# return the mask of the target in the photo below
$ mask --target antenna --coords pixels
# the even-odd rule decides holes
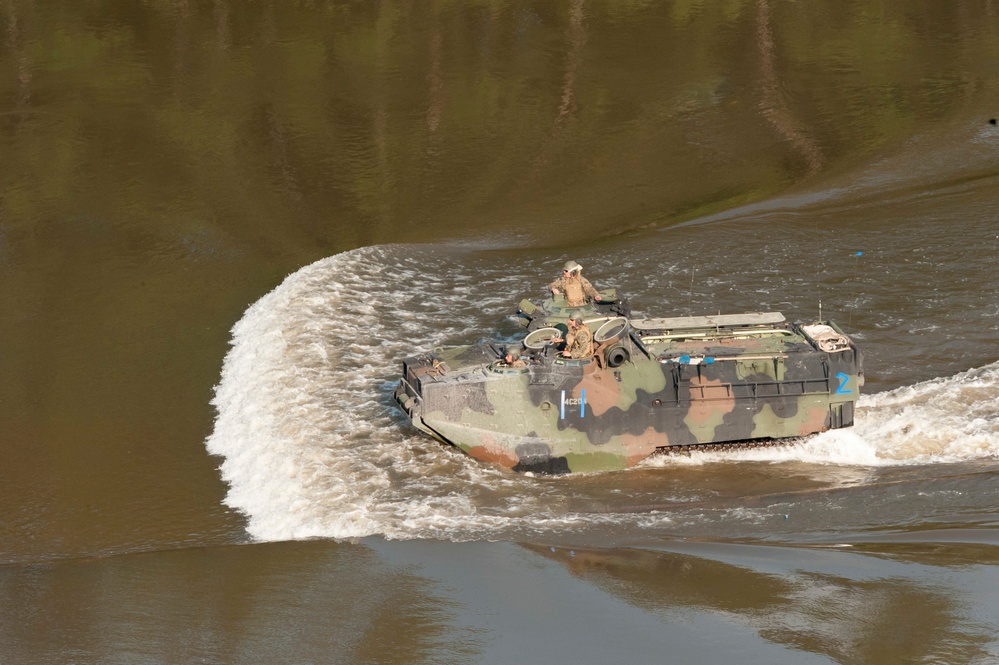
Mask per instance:
[[[692,314],[692,292],[696,270],[696,266],[691,267],[691,281],[690,288],[688,292],[688,314]]]
[[[863,251],[857,251],[854,256],[855,258],[854,282],[859,282],[859,258],[863,255]],[[854,302],[854,306],[851,310],[848,319],[848,327],[852,328],[852,320],[853,312],[859,305],[859,288],[858,293]]]

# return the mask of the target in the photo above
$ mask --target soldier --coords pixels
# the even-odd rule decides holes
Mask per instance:
[[[549,287],[553,295],[558,295],[564,291],[566,300],[570,307],[582,307],[586,302],[586,295],[600,302],[601,296],[587,279],[581,276],[582,266],[575,261],[571,260],[565,263],[561,276],[551,283]]]
[[[567,322],[569,327],[569,333],[566,339],[566,349],[562,352],[562,356],[574,359],[585,359],[590,357],[593,353],[592,344],[592,334],[589,329],[585,326],[581,315],[574,312]]]
[[[527,366],[527,363],[520,357],[515,358],[511,351],[507,349],[502,360],[499,363],[507,367],[518,368],[522,368]]]

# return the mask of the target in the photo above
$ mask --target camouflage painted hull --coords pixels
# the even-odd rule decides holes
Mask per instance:
[[[541,318],[533,322],[534,332],[525,339],[528,366],[514,369],[497,362],[502,352],[492,344],[444,348],[405,360],[395,399],[417,428],[481,460],[516,470],[546,473],[612,470],[633,466],[660,448],[801,436],[851,425],[863,378],[860,352],[834,323],[790,324],[778,313],[632,320],[591,311],[585,322],[596,330],[597,353],[589,360],[565,360],[538,338],[552,321]]]

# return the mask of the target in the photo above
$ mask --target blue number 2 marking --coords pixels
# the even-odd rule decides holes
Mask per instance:
[[[840,379],[840,383],[836,391],[835,390],[836,394],[849,394],[853,392],[852,390],[846,389],[846,385],[848,382],[850,377],[846,374],[841,372],[835,377]]]

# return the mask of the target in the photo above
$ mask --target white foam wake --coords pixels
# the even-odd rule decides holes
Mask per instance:
[[[363,375],[363,347],[376,341],[368,334],[378,315],[362,296],[351,291],[365,278],[355,270],[362,262],[355,256],[342,255],[305,267],[250,307],[233,329],[232,347],[226,358],[213,403],[218,411],[214,432],[206,443],[211,453],[223,456],[222,477],[231,485],[226,502],[249,516],[249,533],[260,537],[299,538],[320,535],[331,529],[347,537],[370,532],[369,515],[376,494],[359,495],[354,489],[361,475],[372,491],[388,483],[375,458],[337,453],[327,444],[331,439],[345,442],[363,442],[372,426],[363,419],[351,422],[345,411],[356,413],[360,404],[344,402],[341,394],[352,390],[351,384]],[[303,520],[318,500],[340,507],[328,519],[338,522],[334,526],[312,516]],[[332,282],[328,277],[342,263],[351,263],[352,271],[339,271],[355,279]],[[353,368],[336,377],[328,376],[332,366]],[[326,334],[327,321],[337,321],[336,337]]]
[[[974,459],[999,457],[999,361],[983,367],[969,370],[951,377],[936,379],[874,395],[862,400],[856,434],[866,441],[875,442],[877,457],[886,462],[918,464],[956,462]]]

